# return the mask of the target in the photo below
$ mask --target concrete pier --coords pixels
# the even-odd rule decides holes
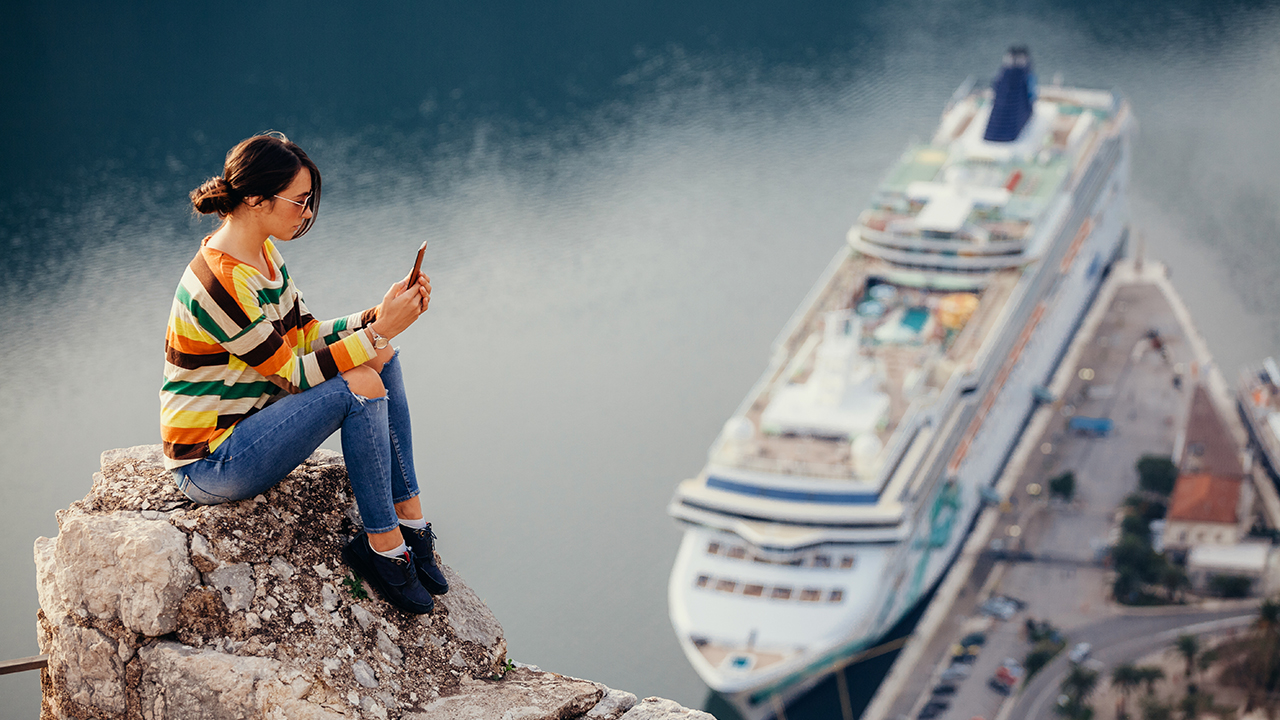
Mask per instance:
[[[987,681],[1007,656],[1022,661],[1028,648],[1023,629],[1027,618],[1049,621],[1072,641],[1095,637],[1118,658],[1122,647],[1197,623],[1229,622],[1252,609],[1250,604],[1216,604],[1211,607],[1127,608],[1109,601],[1109,572],[1096,561],[1117,522],[1116,510],[1137,485],[1136,462],[1144,454],[1173,455],[1195,385],[1203,385],[1240,448],[1247,445],[1247,434],[1235,410],[1234,395],[1160,263],[1121,260],[1112,270],[1048,387],[1057,401],[1038,408],[995,488],[1009,503],[986,508],[905,648],[863,715],[864,720],[916,719],[949,661],[951,645],[967,632],[986,632],[986,644],[938,719],[1051,717],[1040,696],[1063,657],[1041,671],[1040,684],[1007,698],[988,687]],[[1027,607],[1005,622],[979,614],[977,607],[995,593],[1025,600]],[[1067,431],[1068,418],[1074,415],[1110,418],[1115,430],[1105,438],[1080,437]],[[1076,475],[1076,496],[1070,504],[1049,500],[1048,480],[1067,470]],[[1280,526],[1280,504],[1274,488],[1263,473],[1257,488],[1266,519],[1272,527]],[[991,549],[993,540],[1022,552],[1019,561],[997,560]],[[1164,352],[1158,351],[1147,335],[1158,330]]]

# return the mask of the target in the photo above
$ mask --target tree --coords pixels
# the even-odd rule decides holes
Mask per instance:
[[[1136,464],[1136,468],[1139,475],[1139,485],[1141,489],[1167,496],[1172,493],[1178,473],[1177,467],[1171,458],[1165,456],[1143,455]]]
[[[1073,720],[1084,720],[1093,716],[1093,709],[1088,704],[1088,699],[1098,685],[1099,673],[1082,665],[1073,665],[1071,670],[1062,683],[1061,690],[1068,700],[1057,708],[1058,713]]]
[[[1122,533],[1135,536],[1149,543],[1150,534],[1151,534],[1149,523],[1140,515],[1126,513],[1121,521],[1121,529]]]
[[[1182,655],[1186,663],[1185,676],[1191,678],[1195,666],[1195,662],[1200,652],[1201,648],[1199,639],[1196,635],[1188,634],[1180,634],[1175,643],[1175,647],[1178,653]]]
[[[1119,714],[1122,718],[1128,718],[1127,703],[1129,694],[1136,689],[1143,681],[1143,676],[1138,667],[1130,663],[1117,665],[1113,670],[1111,676],[1111,684],[1121,693],[1121,702]]]
[[[1141,666],[1137,668],[1146,689],[1147,696],[1153,696],[1155,683],[1165,679],[1165,675],[1162,668],[1155,666]]]
[[[1067,471],[1055,477],[1049,481],[1048,485],[1051,495],[1059,497],[1066,502],[1071,502],[1074,497],[1076,486],[1076,479],[1073,472]]]

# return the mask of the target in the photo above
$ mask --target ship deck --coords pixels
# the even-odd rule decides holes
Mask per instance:
[[[827,313],[855,309],[865,298],[868,278],[892,279],[901,273],[879,260],[850,254],[842,262],[828,285],[782,345],[786,361],[779,363],[767,380],[766,388],[753,401],[745,414],[753,428],[752,437],[734,465],[747,469],[768,472],[785,472],[808,477],[848,480],[852,477],[852,445],[842,438],[800,433],[772,433],[762,430],[762,418],[777,388],[789,383],[802,383],[810,378],[812,368],[802,368],[792,378],[785,377],[810,340],[823,334]],[[888,411],[873,433],[886,447],[917,397],[926,402],[940,392],[955,373],[972,371],[977,355],[1001,316],[1001,312],[1022,274],[1018,270],[1006,270],[967,280],[980,285],[977,308],[955,337],[944,343],[939,336],[921,342],[871,344],[862,346],[863,357],[877,365],[881,388],[888,399]],[[905,308],[924,307],[951,292],[898,286],[902,296],[896,304],[886,309],[886,317]],[[923,368],[926,375],[913,385],[913,372]]]

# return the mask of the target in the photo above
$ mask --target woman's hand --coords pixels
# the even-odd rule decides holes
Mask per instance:
[[[430,295],[430,284],[426,276],[420,273],[418,281],[410,286],[407,279],[391,286],[378,307],[378,319],[373,323],[378,334],[390,339],[398,335],[410,326],[427,307]]]
[[[408,287],[416,282],[418,287],[422,293],[421,304],[421,311],[425,312],[428,308],[431,292],[431,286],[429,277],[423,273],[419,272],[417,278],[406,277],[404,284]],[[414,289],[410,286],[410,290]]]

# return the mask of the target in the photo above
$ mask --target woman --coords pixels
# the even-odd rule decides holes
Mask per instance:
[[[321,173],[304,152],[279,132],[248,138],[229,151],[222,176],[211,178],[190,194],[195,210],[222,218],[222,225],[205,239],[178,286],[166,334],[165,380],[160,393],[162,434],[167,465],[183,492],[196,503],[213,504],[253,497],[276,485],[339,427],[347,470],[365,529],[343,549],[343,558],[395,605],[411,613],[430,613],[434,594],[447,593],[448,585],[434,558],[433,533],[423,518],[413,462],[410,420],[397,353],[387,343],[411,325],[429,305],[431,284],[423,273],[393,285],[376,308],[322,323],[310,315],[271,238],[286,241],[303,235],[313,223],[321,192]]]

